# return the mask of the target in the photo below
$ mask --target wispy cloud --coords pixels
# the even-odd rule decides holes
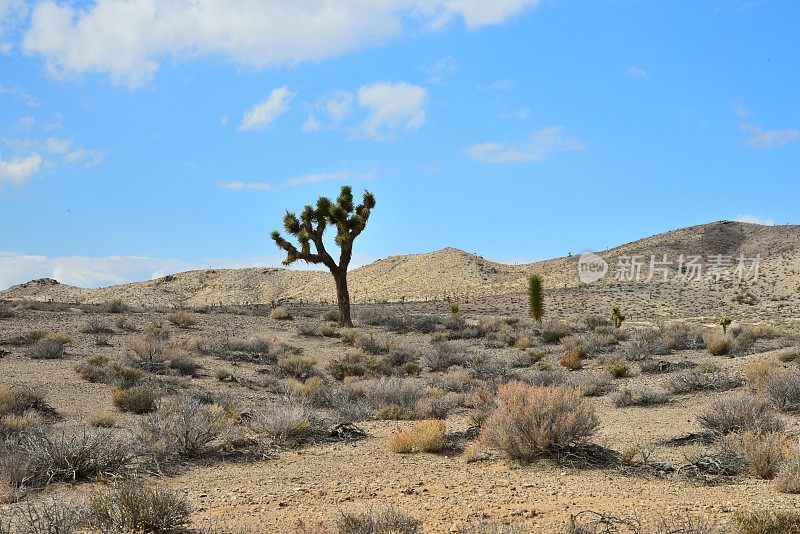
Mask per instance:
[[[439,84],[446,78],[453,75],[457,69],[457,64],[454,58],[449,56],[439,60],[434,64],[422,67],[420,70],[428,75],[428,83],[435,85]]]
[[[226,182],[219,182],[218,187],[222,189],[231,190],[249,190],[266,191],[273,190],[274,186],[267,182],[253,182],[231,181]]]
[[[526,140],[519,142],[486,142],[473,145],[464,150],[465,154],[475,160],[484,162],[503,163],[526,162],[540,162],[546,159],[552,153],[562,151],[575,151],[584,150],[585,144],[577,138],[564,135],[564,127],[555,125],[535,131]]]
[[[239,130],[241,131],[258,130],[262,129],[268,125],[288,109],[288,104],[291,100],[293,95],[286,86],[272,90],[269,96],[264,100],[258,103],[251,108],[244,114]]]
[[[636,66],[632,66],[627,69],[628,74],[631,78],[642,79],[648,77],[648,72],[644,69]]]
[[[36,154],[25,157],[17,158],[7,160],[0,159],[0,190],[1,192],[3,183],[9,183],[15,185],[21,185],[28,181],[29,179],[40,171],[43,161],[40,155]]]
[[[488,88],[495,91],[507,91],[514,88],[516,85],[515,81],[507,78],[503,78],[495,81],[489,84]]]
[[[21,88],[4,84],[0,81],[0,95],[6,95],[31,107],[36,107],[40,106],[40,101]]]
[[[749,110],[741,100],[736,100],[731,104],[736,115],[740,119],[739,128],[748,134],[746,144],[754,148],[767,149],[788,145],[792,143],[800,141],[800,129],[790,128],[766,130],[760,125],[748,121],[751,115]]]
[[[749,215],[746,214],[742,215],[738,215],[734,220],[739,222],[756,224],[760,225],[769,226],[774,226],[775,222],[774,220],[756,215]]]

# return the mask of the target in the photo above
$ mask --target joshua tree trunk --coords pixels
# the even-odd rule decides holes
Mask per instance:
[[[332,274],[335,280],[339,317],[339,326],[344,327],[353,327],[350,310],[350,301],[347,280],[347,271],[346,270],[338,270]]]

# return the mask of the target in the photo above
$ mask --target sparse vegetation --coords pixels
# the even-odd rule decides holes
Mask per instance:
[[[116,482],[106,489],[94,492],[88,500],[87,507],[88,524],[102,532],[142,532],[158,534],[168,534],[186,531],[190,521],[191,508],[184,495],[156,486],[148,486],[138,480]]]
[[[155,410],[157,401],[159,397],[158,393],[150,386],[143,385],[139,386],[134,386],[126,389],[122,388],[114,389],[112,397],[114,405],[122,411],[137,414],[144,414],[149,413]]]
[[[445,447],[445,437],[446,425],[444,421],[438,420],[417,421],[410,429],[396,429],[389,438],[388,446],[393,452],[400,453],[420,452],[425,453],[434,453],[439,452]]]
[[[768,404],[763,400],[747,395],[736,395],[715,401],[707,410],[698,416],[698,420],[704,428],[716,434],[724,435],[736,432],[750,431],[759,433],[776,432],[783,428],[783,424]]]
[[[422,530],[421,522],[398,510],[391,507],[379,512],[372,511],[359,514],[353,513],[342,513],[336,522],[336,534],[419,534]]]
[[[167,316],[167,320],[172,324],[179,328],[186,329],[196,326],[198,322],[197,317],[193,314],[183,310],[174,313]]]

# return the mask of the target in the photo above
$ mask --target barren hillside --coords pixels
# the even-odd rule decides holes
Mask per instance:
[[[390,301],[441,301],[449,298],[467,303],[485,302],[499,295],[511,296],[510,302],[521,303],[527,276],[535,272],[543,275],[557,302],[567,309],[576,306],[575,291],[596,303],[635,301],[639,304],[649,303],[653,313],[668,313],[678,299],[697,309],[692,312],[697,315],[720,304],[733,304],[745,297],[756,315],[760,309],[796,314],[800,295],[800,226],[767,226],[723,221],[664,233],[598,253],[609,263],[609,272],[603,280],[583,285],[578,278],[578,256],[567,257],[521,265],[501,264],[450,247],[426,254],[392,256],[352,271],[350,281],[352,297],[356,303]],[[33,281],[0,292],[0,298],[68,302],[97,303],[119,299],[134,305],[170,307],[267,303],[278,301],[333,302],[334,296],[332,280],[326,272],[265,268],[217,269],[185,272],[154,280],[97,289],[85,289],[61,284],[49,279]],[[761,255],[758,279],[740,283],[733,277],[717,281],[706,279],[708,261],[715,255],[727,255],[731,274],[740,255],[749,259]],[[677,280],[679,256],[701,256],[705,268],[700,281]],[[638,257],[642,264],[640,280],[620,279],[615,274],[618,262],[626,257]],[[652,255],[660,262],[665,254],[669,263],[668,281],[646,283]]]

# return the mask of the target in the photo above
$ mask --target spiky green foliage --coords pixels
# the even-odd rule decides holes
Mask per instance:
[[[529,309],[530,317],[538,322],[542,321],[544,314],[544,302],[542,278],[538,275],[531,275],[528,279],[528,287]]]
[[[614,307],[612,310],[611,318],[616,328],[620,328],[625,320],[626,318],[621,312],[618,307]]]
[[[727,332],[727,327],[732,323],[732,319],[727,316],[723,316],[719,319],[718,323],[722,326],[723,330],[723,333],[726,334]]]
[[[283,263],[289,265],[299,260],[315,264],[323,264],[331,271],[336,281],[340,315],[338,323],[342,326],[352,326],[350,315],[349,295],[346,282],[346,274],[352,255],[353,242],[364,230],[375,204],[375,197],[368,191],[364,192],[362,203],[357,206],[354,205],[351,186],[343,186],[339,195],[334,203],[329,197],[320,197],[317,201],[316,206],[306,205],[299,217],[295,214],[287,211],[283,221],[286,232],[297,240],[298,246],[283,238],[279,231],[273,231],[271,237],[278,247],[285,251],[287,256]],[[329,225],[336,230],[335,242],[340,250],[338,264],[327,250],[323,241],[323,235]],[[313,243],[314,251],[310,248]]]

